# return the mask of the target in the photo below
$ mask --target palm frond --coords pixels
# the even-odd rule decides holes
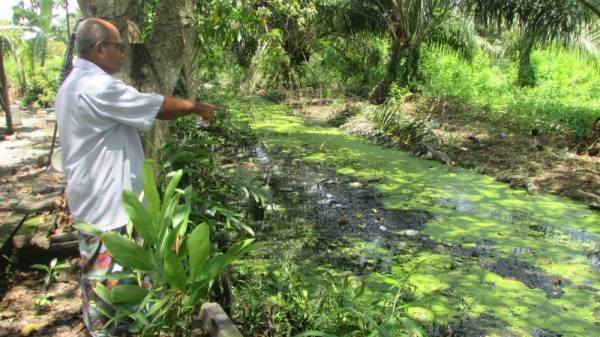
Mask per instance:
[[[501,45],[494,43],[488,39],[479,35],[475,36],[475,41],[480,50],[481,50],[486,54],[492,59],[497,61],[502,58],[505,54],[506,50]]]
[[[317,10],[319,17],[317,23],[321,31],[326,35],[332,35],[340,32],[344,35],[351,35],[362,32],[368,32],[374,34],[385,34],[387,27],[388,15],[381,11],[383,4],[377,1],[343,0],[329,0],[327,1],[322,1],[317,4]]]
[[[426,42],[429,46],[443,51],[456,53],[459,56],[464,60],[469,62],[473,60],[478,43],[476,37],[472,24],[471,24],[464,20],[460,20],[456,20],[446,21],[433,27],[428,35]]]
[[[585,8],[586,8],[592,12],[597,16],[600,17],[600,1],[596,0],[579,0],[579,3]]]
[[[564,44],[554,44],[552,47],[559,49],[571,49],[576,51],[581,59],[587,63],[600,73],[600,26],[585,26],[579,34],[572,36],[571,40]]]
[[[595,18],[590,11],[582,6],[579,0],[565,0],[561,1],[549,0],[467,0],[468,5],[471,9],[471,13],[476,23],[489,27],[495,26],[508,28],[517,27],[524,31],[527,36],[535,38],[536,43],[546,45],[558,41],[565,41],[570,39],[573,34],[577,34],[583,25],[593,23]],[[593,0],[584,0],[590,2]]]

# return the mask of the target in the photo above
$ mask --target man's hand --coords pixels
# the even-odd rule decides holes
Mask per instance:
[[[157,118],[164,120],[170,120],[185,116],[192,114],[196,114],[200,116],[205,123],[209,123],[213,117],[215,112],[221,108],[214,105],[183,99],[176,98],[168,96],[164,96],[164,100],[157,116]]]
[[[221,107],[215,105],[204,103],[198,102],[194,102],[196,103],[195,105],[196,111],[195,113],[201,117],[204,123],[210,123],[214,116],[215,112],[221,109]]]

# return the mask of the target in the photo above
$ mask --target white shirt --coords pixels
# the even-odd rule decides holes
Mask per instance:
[[[122,204],[122,190],[130,190],[139,195],[141,194],[141,170],[144,157],[138,129],[146,129],[151,126],[162,104],[164,98],[160,95],[141,93],[105,72],[92,62],[80,58],[75,61],[73,70],[57,93],[55,104],[58,126],[62,148],[64,169],[67,180],[66,195],[69,208],[75,220],[88,222],[102,231],[108,231],[125,225],[129,221]]]

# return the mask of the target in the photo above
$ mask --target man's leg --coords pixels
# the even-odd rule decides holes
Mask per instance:
[[[117,284],[117,280],[107,280],[103,277],[113,272],[121,271],[122,267],[117,264],[113,261],[111,256],[102,243],[100,237],[79,233],[79,242],[81,274],[80,284],[83,303],[82,309],[84,323],[89,334],[94,337],[112,336],[121,334],[123,330],[123,322],[119,323],[113,323],[105,329],[104,325],[110,320],[98,310],[98,308],[113,315],[114,310],[111,306],[100,299],[92,289],[100,282],[110,290]]]

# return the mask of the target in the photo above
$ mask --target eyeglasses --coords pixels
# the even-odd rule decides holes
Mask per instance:
[[[125,49],[125,44],[121,42],[114,42],[106,41],[102,41],[101,43],[109,45],[115,45],[121,53],[123,53]]]

